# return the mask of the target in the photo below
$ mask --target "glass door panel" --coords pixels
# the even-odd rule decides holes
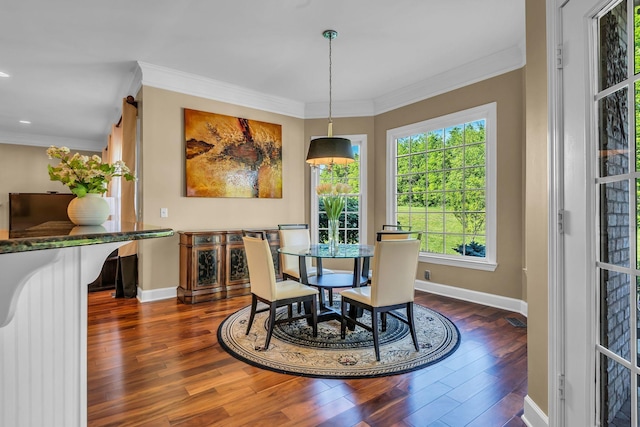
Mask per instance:
[[[613,427],[632,426],[632,416],[631,373],[629,369],[611,359],[601,354],[600,365],[600,378],[603,384],[603,391],[600,396],[600,422],[602,426]]]
[[[638,426],[638,402],[637,377],[640,373],[638,366],[638,332],[639,271],[637,219],[640,184],[637,159],[637,128],[640,111],[639,87],[635,74],[638,62],[626,46],[636,46],[636,22],[640,22],[634,13],[637,7],[624,0],[611,2],[597,18],[598,87],[593,110],[597,116],[597,143],[595,147],[596,171],[595,195],[598,231],[596,238],[598,244],[596,264],[599,279],[598,320],[599,341],[597,346],[598,376],[598,418],[602,426]],[[632,197],[631,190],[636,189],[636,194]]]
[[[600,308],[600,345],[624,359],[630,362],[632,349],[631,346],[631,323],[629,299],[631,294],[631,279],[629,275],[615,271],[602,269],[600,272],[600,297],[601,301]]]
[[[598,112],[600,120],[599,127],[599,149],[598,153],[599,165],[599,176],[602,177],[619,175],[624,174],[629,172],[629,165],[628,110],[627,105],[628,91],[625,87],[606,96],[598,101]]]

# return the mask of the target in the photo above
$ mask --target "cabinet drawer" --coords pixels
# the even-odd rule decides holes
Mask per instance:
[[[238,244],[243,245],[242,232],[231,232],[226,235],[227,241],[227,243],[232,244]]]
[[[214,243],[218,244],[222,242],[222,236],[218,234],[214,235],[199,235],[193,236],[193,244],[195,245],[214,244]]]

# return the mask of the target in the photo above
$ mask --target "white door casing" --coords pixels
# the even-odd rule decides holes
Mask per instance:
[[[551,1],[546,4],[551,8],[549,49],[559,53],[557,72],[550,66],[550,191],[551,219],[564,212],[562,227],[556,223],[550,228],[549,335],[550,426],[599,426],[600,380],[599,358],[602,353],[617,364],[631,370],[628,381],[631,407],[628,411],[633,426],[637,423],[635,376],[636,371],[635,320],[635,244],[634,169],[630,160],[630,173],[617,172],[610,176],[599,177],[597,166],[598,135],[604,135],[600,155],[608,162],[609,135],[599,129],[604,119],[598,117],[597,102],[627,86],[631,94],[634,83],[629,79],[602,90],[596,82],[602,40],[598,42],[598,14],[617,3],[610,1],[586,0]],[[618,307],[599,295],[601,282],[606,283],[597,267],[610,276],[627,274],[630,279],[626,297],[631,309],[630,319],[625,321],[630,330],[630,354],[617,356],[615,345],[610,351],[605,344],[600,345],[600,299],[607,309],[603,323],[604,339],[609,340],[606,323]],[[628,265],[609,260],[608,239],[602,249],[600,233],[606,240],[611,225],[607,205],[611,202],[607,185],[623,187],[629,182],[625,213],[629,222]],[[627,50],[629,62],[633,67],[632,26],[626,26],[627,40],[621,39]],[[622,123],[632,129],[633,111],[620,109],[630,115]],[[632,147],[620,156],[633,160],[633,142],[626,142]],[[633,22],[633,12],[625,11],[620,16],[629,22]],[[605,118],[611,104],[602,103]],[[559,389],[562,375],[564,375],[564,390]],[[600,187],[607,188],[605,194]]]

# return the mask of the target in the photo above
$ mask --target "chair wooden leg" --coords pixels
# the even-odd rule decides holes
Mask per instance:
[[[407,318],[414,345],[416,351],[420,351],[419,350],[417,339],[417,336],[414,323],[413,306],[413,302],[408,302],[406,310],[407,314]]]
[[[341,339],[345,339],[346,335],[346,330],[347,322],[346,318],[345,313],[347,309],[347,303],[346,298],[343,297],[341,301]]]
[[[387,330],[387,314],[386,312],[382,312],[381,315],[381,328],[383,332]]]
[[[250,316],[247,327],[246,334],[244,335],[248,335],[250,331],[252,324],[254,320],[258,301],[256,296],[252,293],[252,299]]]
[[[313,331],[313,337],[317,337],[318,335],[318,331],[317,306],[317,298],[315,295],[312,300],[311,307],[312,313],[312,317],[313,327],[312,325]]]
[[[377,361],[380,361],[379,341],[378,328],[378,312],[375,307],[374,307],[371,314],[372,324],[372,329],[374,345],[375,352]]]
[[[269,316],[269,322],[266,339],[265,342],[264,350],[267,350],[269,346],[273,330],[275,325],[276,319],[276,311],[277,307],[275,302],[270,303]]]

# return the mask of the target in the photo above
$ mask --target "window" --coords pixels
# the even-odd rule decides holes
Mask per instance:
[[[496,103],[482,106],[387,131],[388,157],[387,171],[388,183],[387,223],[409,226],[415,231],[423,232],[420,261],[494,271],[496,267],[495,260],[496,247],[495,228],[495,153]]]
[[[324,207],[317,196],[316,189],[317,185],[325,183],[346,183],[350,185],[352,190],[346,197],[345,209],[340,218],[339,225],[340,243],[366,243],[366,220],[363,210],[366,205],[365,197],[366,193],[366,135],[341,136],[351,140],[354,153],[355,161],[346,166],[334,165],[331,171],[327,166],[320,166],[316,168],[311,168],[311,233],[313,241],[319,243],[328,243],[328,222]]]

